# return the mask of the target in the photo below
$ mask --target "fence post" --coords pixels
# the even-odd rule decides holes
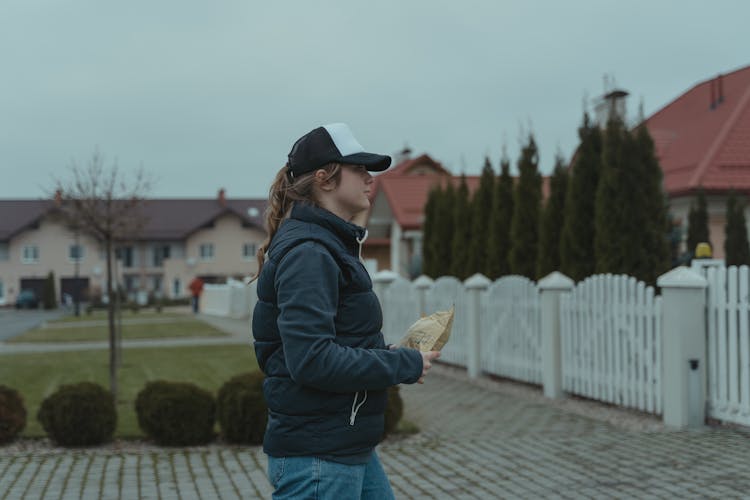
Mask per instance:
[[[419,306],[419,313],[421,317],[422,317],[427,315],[426,306],[426,293],[429,288],[433,286],[434,282],[432,279],[425,275],[421,275],[415,280],[413,284],[416,288],[418,292]]]
[[[398,274],[392,271],[388,270],[384,270],[376,273],[372,278],[374,291],[378,297],[382,308],[384,305],[384,294],[386,289],[398,276]]]
[[[702,427],[705,421],[706,395],[706,351],[705,312],[706,302],[705,289],[708,281],[699,274],[685,267],[678,267],[659,277],[656,284],[661,287],[663,332],[662,348],[663,358],[663,420],[665,425],[682,429]]]
[[[468,297],[468,323],[467,366],[467,373],[470,378],[477,378],[481,372],[481,345],[480,338],[481,334],[480,330],[481,326],[480,318],[481,312],[481,292],[485,291],[491,283],[489,279],[481,274],[477,273],[467,279],[464,283]]]
[[[560,324],[560,298],[562,294],[571,291],[574,286],[573,280],[558,271],[549,274],[538,282],[538,287],[540,291],[540,296],[542,348],[542,375],[543,391],[545,396],[552,399],[562,399],[565,395],[562,388],[562,362]]]

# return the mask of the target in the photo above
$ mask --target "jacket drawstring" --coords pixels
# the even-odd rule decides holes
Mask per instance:
[[[359,259],[364,265],[364,260],[362,256],[362,250],[364,241],[367,239],[368,235],[368,231],[365,227],[364,232],[364,233],[361,239],[358,237],[356,237],[356,241],[358,242],[359,246],[359,250],[358,257],[359,255]]]
[[[356,416],[360,408],[365,402],[367,398],[367,390],[364,391],[364,396],[361,402],[357,406],[357,400],[360,392],[356,392],[352,406],[352,410],[350,416],[350,426],[354,426],[355,422]]]

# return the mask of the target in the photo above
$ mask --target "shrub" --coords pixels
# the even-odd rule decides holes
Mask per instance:
[[[390,386],[387,391],[387,403],[385,413],[385,421],[383,438],[394,432],[403,415],[403,401],[400,395],[399,388],[398,386]]]
[[[26,423],[27,413],[20,395],[17,391],[6,386],[0,384],[0,444],[8,443],[14,440],[25,427]]]
[[[101,444],[111,440],[116,426],[117,416],[113,398],[111,393],[98,384],[87,382],[62,386],[42,402],[37,418],[50,438],[61,446],[83,446]]]
[[[135,407],[140,428],[159,445],[180,446],[205,444],[213,440],[216,409],[216,403],[212,394],[190,383],[183,383],[163,381],[149,382],[138,394],[135,403]]]
[[[218,419],[223,437],[227,442],[238,444],[262,444],[267,422],[267,405],[263,396],[263,384],[264,376],[262,372],[258,371],[235,376],[225,383],[218,391],[217,406]]]

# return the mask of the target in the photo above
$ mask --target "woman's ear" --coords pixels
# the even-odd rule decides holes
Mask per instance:
[[[318,187],[324,191],[331,191],[335,189],[335,183],[330,179],[328,179],[329,174],[323,169],[319,169],[314,172],[315,182]]]

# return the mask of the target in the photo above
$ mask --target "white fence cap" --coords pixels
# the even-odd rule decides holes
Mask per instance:
[[[418,288],[428,288],[434,284],[434,280],[429,277],[425,275],[421,275],[412,283]]]
[[[708,283],[706,279],[698,273],[685,266],[681,266],[675,268],[664,274],[657,279],[657,285],[662,288],[666,287],[671,288],[695,288],[702,289],[707,287]]]
[[[542,290],[569,290],[573,288],[575,284],[573,280],[565,275],[557,271],[553,271],[538,282],[538,287]]]
[[[484,288],[485,289],[489,287],[492,282],[486,277],[480,273],[476,273],[470,277],[464,282],[464,286],[468,289]]]
[[[393,282],[399,275],[396,272],[389,270],[378,271],[372,278],[372,281],[380,283],[384,282],[387,283]]]

